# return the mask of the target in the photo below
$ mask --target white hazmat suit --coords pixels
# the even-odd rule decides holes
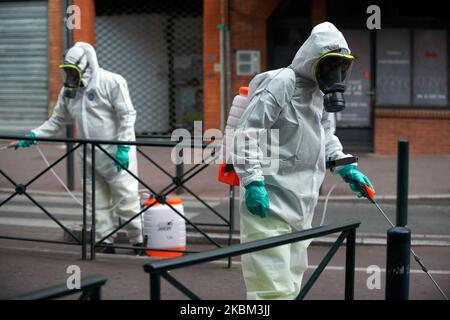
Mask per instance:
[[[94,47],[87,43],[79,42],[66,53],[65,62],[76,64],[77,61],[81,70],[85,70],[82,78],[83,86],[78,89],[75,97],[71,99],[64,97],[64,87],[60,93],[52,116],[43,125],[31,131],[38,137],[49,137],[53,136],[63,129],[68,115],[76,122],[76,127],[79,138],[84,139],[135,141],[134,127],[136,116],[129,94],[126,80],[120,75],[109,72],[99,67]],[[124,170],[117,171],[113,160],[97,148],[95,154],[96,240],[100,240],[114,229],[113,220],[113,210],[119,216],[126,220],[137,214],[140,210],[140,205],[138,191],[138,182],[128,173]],[[141,218],[137,217],[126,226],[132,244],[142,243]],[[87,192],[89,200],[91,196],[91,148],[87,147]],[[137,176],[136,146],[131,146],[129,153],[129,170]],[[100,145],[114,157],[118,145]],[[77,161],[78,169],[82,172],[82,151],[80,147],[77,151]],[[108,239],[104,242],[110,243],[113,239]]]
[[[234,167],[241,181],[241,200],[240,204],[241,226],[241,241],[246,242],[280,235],[310,228],[321,185],[325,176],[326,160],[334,160],[346,157],[339,139],[335,136],[335,123],[334,116],[324,111],[323,102],[323,95],[314,79],[314,62],[325,53],[338,49],[342,52],[351,53],[342,34],[330,23],[326,22],[316,26],[309,37],[297,52],[291,65],[286,68],[265,72],[254,77],[249,86],[249,105],[239,122],[235,137],[249,137],[256,130],[279,129],[279,163],[273,170],[263,173],[258,157],[259,151],[251,152],[244,150],[238,146],[232,154]],[[294,299],[299,293],[303,274],[308,267],[307,250],[310,241],[303,241],[249,254],[243,255],[242,264],[248,299]],[[268,193],[270,204],[269,214],[266,219],[249,213],[244,200],[244,187],[254,181],[263,181]]]

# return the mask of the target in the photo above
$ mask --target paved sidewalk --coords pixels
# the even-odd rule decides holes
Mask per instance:
[[[125,300],[134,299],[149,299],[150,284],[149,277],[143,270],[143,264],[150,262],[149,258],[120,255],[99,255],[96,261],[80,261],[78,252],[72,252],[64,248],[48,251],[34,245],[27,248],[4,247],[2,242],[0,248],[0,299],[10,299],[22,294],[52,286],[64,284],[69,276],[66,272],[68,266],[75,265],[80,267],[82,277],[97,274],[105,276],[108,280],[102,291],[103,299]],[[233,268],[227,269],[225,261],[214,263],[207,263],[172,271],[171,275],[184,284],[203,299],[234,300],[245,299],[245,289],[239,259],[235,257]],[[368,247],[356,246],[355,299],[374,300],[384,300],[385,280],[385,247]],[[345,249],[341,247],[305,299],[323,299],[342,300],[344,296],[344,281]],[[450,248],[420,248],[415,251],[424,259],[433,275],[447,295],[450,295],[450,261],[438,258],[450,255]],[[443,299],[426,275],[421,272],[415,262],[411,262],[410,287],[410,299]],[[308,252],[310,267],[305,275],[303,285],[329,249],[329,246],[311,247]],[[184,295],[178,291],[166,281],[162,279],[162,300],[187,299]],[[367,268],[374,265],[379,266],[381,270],[380,288],[370,290],[367,286],[368,277],[373,274],[367,272]]]
[[[409,174],[409,194],[413,197],[427,197],[450,198],[450,156],[440,155],[430,155],[428,156],[410,156]],[[370,178],[376,189],[377,197],[396,196],[397,165],[396,157],[379,156],[372,154],[358,154],[360,168]],[[14,180],[18,183],[25,183],[46,167],[35,146],[28,149],[8,149],[0,151],[0,168]],[[214,197],[223,198],[228,195],[228,186],[217,181],[217,165],[211,165],[186,184],[193,191],[204,197]],[[143,181],[156,191],[160,191],[171,182],[170,178],[138,154],[139,176]],[[175,168],[170,159],[171,148],[157,147],[146,147],[142,150],[172,175],[175,174]],[[65,191],[52,173],[48,172],[30,185],[30,190]],[[40,143],[40,147],[50,162],[57,160],[63,154],[65,149],[63,145]],[[338,177],[328,172],[323,185],[323,194],[327,193],[334,184],[338,181]],[[333,195],[354,196],[353,192],[343,183],[335,189]],[[54,168],[56,172],[65,182],[66,178],[66,165],[63,161]],[[13,185],[0,175],[0,188],[9,188]],[[75,177],[76,190],[80,190],[80,179]],[[186,171],[193,165],[186,165]]]

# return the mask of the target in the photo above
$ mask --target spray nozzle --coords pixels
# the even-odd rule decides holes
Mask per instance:
[[[363,196],[373,203],[374,202],[375,192],[368,184],[361,185],[355,180],[351,178],[347,177],[345,178],[345,182],[353,184]]]

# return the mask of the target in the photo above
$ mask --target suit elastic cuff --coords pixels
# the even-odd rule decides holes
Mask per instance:
[[[259,181],[264,183],[264,178],[258,174],[254,174],[250,176],[243,178],[245,177],[240,178],[242,185],[245,187],[252,183],[252,182],[256,182]]]
[[[254,181],[252,181],[252,182],[245,186],[245,188],[248,188],[250,186],[260,186],[264,187],[265,186],[264,181],[258,180]]]

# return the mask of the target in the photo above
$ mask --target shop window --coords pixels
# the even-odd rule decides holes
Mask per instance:
[[[416,107],[420,108],[431,107],[448,107],[448,74],[447,35],[446,30],[426,29],[383,29],[377,31],[376,44],[376,105],[382,107]]]
[[[413,106],[420,107],[436,107],[447,106],[448,98],[447,51],[446,30],[414,30],[413,65],[413,83],[412,87],[413,91]]]

